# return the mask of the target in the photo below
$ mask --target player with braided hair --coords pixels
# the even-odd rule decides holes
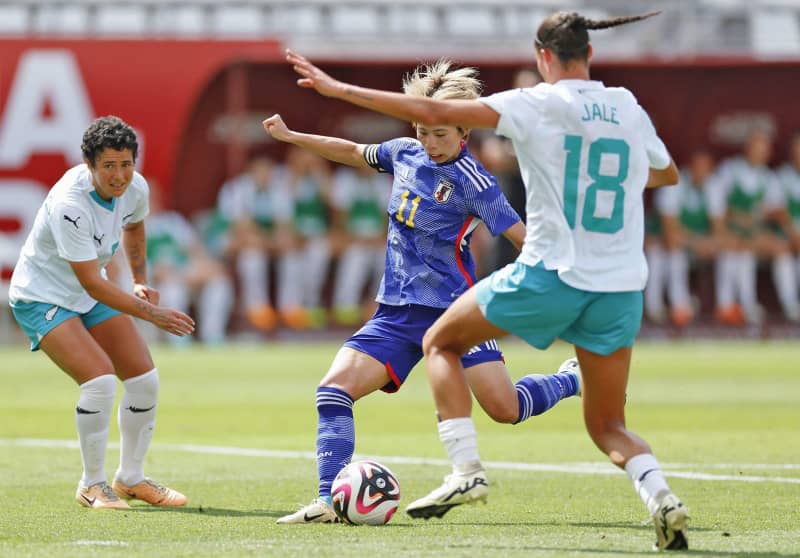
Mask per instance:
[[[426,330],[458,296],[475,282],[475,265],[469,249],[471,233],[482,221],[494,235],[502,234],[519,248],[524,241],[524,227],[490,174],[472,157],[465,145],[471,130],[457,124],[420,123],[415,125],[417,139],[399,138],[378,144],[364,145],[333,137],[300,133],[288,129],[278,114],[263,121],[266,131],[276,139],[299,146],[333,161],[359,168],[370,168],[395,175],[386,216],[389,221],[384,273],[376,300],[380,305],[371,319],[344,343],[317,389],[318,430],[317,435],[318,497],[296,512],[277,519],[280,524],[301,524],[337,521],[331,505],[331,486],[336,475],[353,457],[355,438],[353,411],[354,402],[378,390],[397,392],[422,356],[422,339]],[[459,356],[467,381],[485,411],[498,422],[517,423],[546,411],[560,400],[578,393],[579,379],[574,359],[569,359],[555,375],[531,374],[512,384],[496,341],[487,339],[475,346],[465,348]],[[451,68],[451,63],[445,60],[418,68],[404,80],[404,94],[410,98],[476,99],[482,87],[473,68]],[[449,505],[485,498],[489,488],[485,475],[474,474],[471,456],[476,449],[470,444],[451,455],[455,478],[470,472],[471,488],[459,494]],[[458,444],[466,424],[450,420],[439,433],[446,444]]]
[[[429,329],[422,343],[441,428],[455,422],[461,425],[463,435],[447,452],[469,452],[474,467],[408,507],[412,515],[428,517],[445,513],[449,499],[482,474],[472,425],[470,393],[459,358],[471,345],[511,333],[544,350],[558,337],[573,344],[583,373],[582,397],[585,422],[590,437],[614,464],[626,471],[655,522],[658,549],[687,549],[688,510],[669,488],[648,444],[625,427],[624,403],[633,343],[641,323],[643,290],[648,274],[643,249],[643,189],[678,183],[678,171],[648,116],[629,90],[590,80],[589,63],[592,53],[588,32],[651,18],[654,14],[594,21],[575,13],[558,12],[545,19],[536,32],[535,49],[538,68],[545,82],[531,88],[510,90],[474,100],[438,100],[358,87],[335,80],[298,53],[287,51],[287,60],[301,77],[297,85],[411,122],[457,124],[470,128],[490,128],[512,140],[526,188],[527,233],[518,261],[490,275],[458,298]]]

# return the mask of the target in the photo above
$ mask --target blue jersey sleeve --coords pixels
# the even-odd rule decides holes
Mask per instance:
[[[465,201],[470,211],[482,220],[493,235],[497,236],[519,221],[520,217],[512,207],[498,185],[496,179],[475,160],[470,157],[465,157],[456,163],[461,171],[460,179],[465,193]]]
[[[418,142],[411,138],[397,138],[378,144],[370,144],[365,147],[364,156],[368,164],[379,172],[394,174],[394,161],[398,158],[399,154],[405,150],[412,150],[418,147]]]

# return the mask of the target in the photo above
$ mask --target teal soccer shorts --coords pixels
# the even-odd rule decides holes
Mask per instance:
[[[121,313],[103,304],[97,302],[89,312],[82,314],[66,309],[54,304],[53,303],[35,302],[17,302],[11,305],[13,314],[18,324],[31,341],[31,351],[37,351],[41,340],[47,333],[68,319],[79,316],[84,325],[88,329]]]
[[[607,355],[620,348],[632,346],[641,324],[643,305],[642,291],[610,292],[589,292],[569,286],[559,278],[557,271],[546,270],[542,263],[532,267],[515,261],[476,284],[476,301],[489,322],[521,338],[538,349],[546,349],[557,337],[596,354]]]

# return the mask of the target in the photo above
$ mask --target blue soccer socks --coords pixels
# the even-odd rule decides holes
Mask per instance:
[[[551,375],[533,374],[524,377],[515,384],[518,398],[519,412],[516,424],[536,415],[540,415],[552,407],[562,399],[577,394],[579,387],[579,382],[575,373],[569,372],[559,372]]]
[[[319,497],[330,503],[331,487],[334,479],[341,469],[350,462],[354,452],[355,436],[353,413],[353,399],[345,392],[339,389],[330,387],[318,387],[316,394],[316,404],[318,412],[317,451],[317,458],[319,482]]]

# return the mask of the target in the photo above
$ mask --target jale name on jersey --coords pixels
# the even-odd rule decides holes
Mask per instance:
[[[619,125],[619,123],[616,119],[616,107],[610,106],[600,103],[592,103],[591,104],[583,103],[584,113],[581,119],[583,121],[590,121],[599,120]]]

